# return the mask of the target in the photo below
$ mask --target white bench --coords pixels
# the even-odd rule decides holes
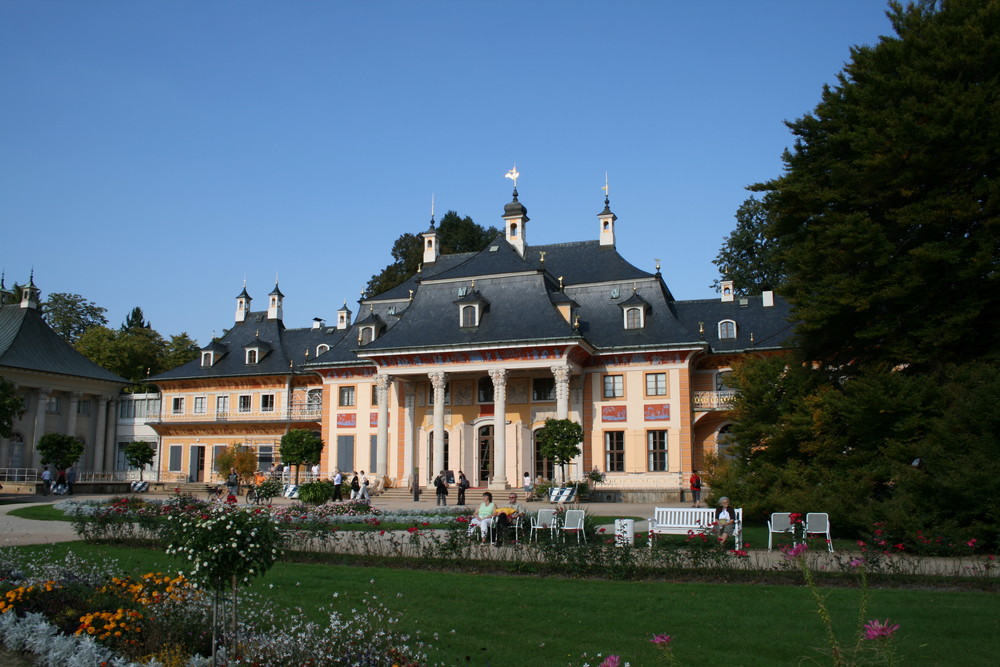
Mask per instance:
[[[649,545],[651,549],[656,534],[681,535],[686,535],[690,532],[700,532],[710,530],[712,525],[716,521],[715,508],[684,508],[654,507],[654,516],[649,519]],[[742,508],[730,508],[730,512],[735,512],[736,522],[733,535],[736,550],[742,549]]]

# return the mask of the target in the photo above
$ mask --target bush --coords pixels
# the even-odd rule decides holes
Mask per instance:
[[[310,504],[321,504],[330,500],[334,497],[335,485],[330,481],[324,480],[301,485],[299,489],[299,497],[302,502]]]

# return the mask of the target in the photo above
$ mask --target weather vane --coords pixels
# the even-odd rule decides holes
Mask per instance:
[[[516,168],[516,162],[513,168],[505,174],[505,178],[511,179],[513,182],[516,190],[517,184],[517,180],[520,175]]]
[[[606,170],[605,177],[605,185],[601,188],[605,193],[606,198],[608,197],[609,193],[608,177],[608,173]]]

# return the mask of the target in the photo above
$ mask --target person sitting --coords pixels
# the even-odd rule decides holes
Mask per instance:
[[[496,513],[496,506],[493,501],[493,495],[489,492],[483,492],[483,501],[477,510],[476,514],[470,522],[469,530],[470,534],[477,526],[480,530],[481,536],[481,542],[485,542]]]
[[[508,502],[502,507],[497,509],[495,519],[498,543],[505,539],[507,529],[515,523],[526,514],[524,507],[518,501],[518,497],[517,493],[513,492],[508,495]]]
[[[730,499],[724,496],[719,499],[719,505],[715,511],[716,531],[719,536],[720,542],[724,545],[729,537],[734,535],[736,520],[736,514],[734,509],[730,507]]]

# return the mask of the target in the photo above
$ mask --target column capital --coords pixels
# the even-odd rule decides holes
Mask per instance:
[[[508,374],[507,369],[501,368],[494,369],[490,369],[488,373],[492,380],[494,387],[502,387],[506,385]]]
[[[376,385],[379,390],[387,390],[394,380],[393,376],[386,374],[377,374],[376,377]]]
[[[448,377],[447,373],[439,371],[429,372],[428,375],[432,385],[436,389],[444,389],[447,382]]]
[[[571,375],[571,367],[567,365],[557,365],[551,367],[551,371],[558,382],[563,383],[568,383]]]

